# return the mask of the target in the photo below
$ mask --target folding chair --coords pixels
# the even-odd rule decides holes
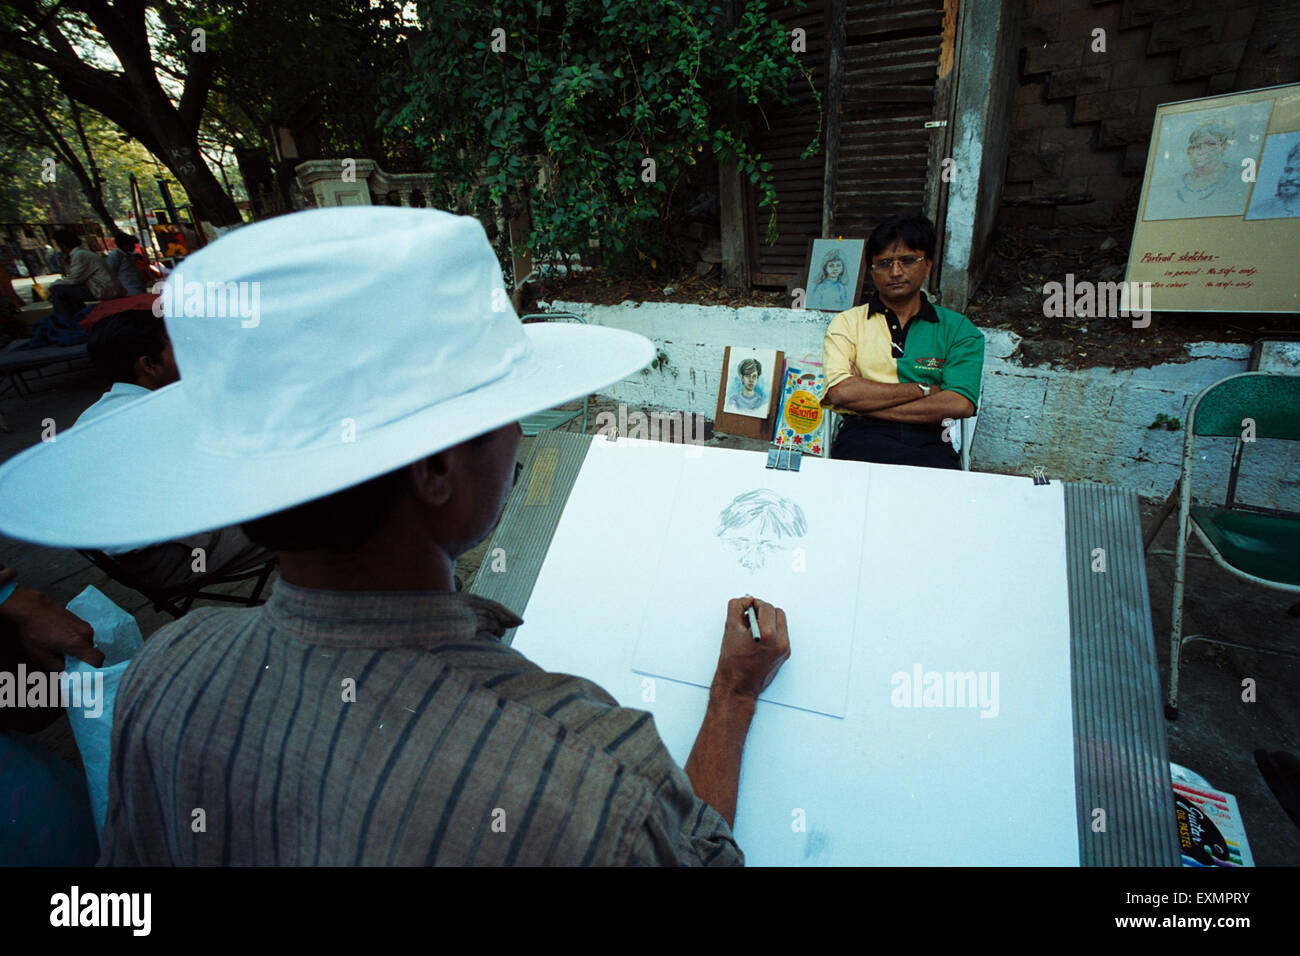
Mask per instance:
[[[534,436],[545,430],[558,430],[578,416],[577,409],[557,408],[541,411],[520,420],[523,436]],[[561,312],[551,313],[531,313],[522,317],[520,321],[559,321],[586,324],[582,318],[574,313]],[[589,396],[584,395],[582,409],[582,434],[587,431]]]
[[[1179,672],[1182,648],[1193,640],[1210,640],[1223,645],[1299,658],[1300,654],[1289,648],[1241,644],[1208,635],[1182,635],[1182,620],[1189,536],[1193,531],[1209,554],[1189,553],[1192,558],[1210,559],[1237,577],[1274,590],[1300,594],[1300,513],[1241,504],[1235,501],[1238,476],[1245,446],[1260,438],[1300,441],[1300,376],[1249,372],[1228,377],[1204,389],[1193,402],[1187,420],[1179,485],[1164,503],[1144,543],[1148,553],[1175,556],[1175,577],[1171,629],[1170,673],[1166,718],[1177,718]],[[1223,507],[1192,504],[1192,479],[1197,437],[1236,437]],[[1179,509],[1179,525],[1176,551],[1151,549],[1151,545],[1177,502]],[[1253,422],[1253,435],[1246,437]]]
[[[155,588],[103,551],[78,549],[80,554],[119,583],[144,595],[158,611],[165,611],[178,619],[188,612],[196,598],[253,607],[262,603],[261,593],[279,561],[273,559],[236,571],[196,575],[192,583],[180,588],[164,589]],[[253,590],[247,595],[229,594],[204,589],[217,585],[245,582],[254,580]]]
[[[975,434],[978,417],[978,409],[983,403],[983,390],[981,381],[977,404],[977,410],[976,414],[959,420],[960,426],[958,435],[959,443],[957,447],[961,462],[961,470],[970,472],[971,445]]]

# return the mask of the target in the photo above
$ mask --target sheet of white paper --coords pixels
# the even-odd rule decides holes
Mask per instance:
[[[665,530],[666,542],[648,585],[656,599],[647,603],[632,668],[642,673],[709,687],[716,667],[726,599],[749,594],[784,609],[794,651],[761,699],[837,717],[844,717],[867,498],[866,471],[836,460],[807,459],[799,473],[765,469],[763,456],[710,447],[683,461]]]
[[[1028,478],[844,463],[871,478],[844,720],[760,701],[747,739],[740,781],[735,836],[752,865],[1078,865],[1063,498],[1059,483],[1037,488]],[[674,760],[685,764],[707,707],[707,689],[634,672],[630,666],[647,603],[672,597],[653,594],[648,572],[658,566],[680,474],[705,453],[696,448],[657,443],[593,441],[515,638],[514,647],[548,670],[585,676],[627,706],[649,711]],[[917,664],[926,673],[976,674],[976,706],[894,706],[897,674],[912,674]],[[978,674],[984,672],[986,690],[997,673],[997,709],[978,706]],[[724,597],[719,596],[715,629],[720,636]],[[747,454],[763,472],[761,452]],[[823,589],[826,602],[844,597]]]

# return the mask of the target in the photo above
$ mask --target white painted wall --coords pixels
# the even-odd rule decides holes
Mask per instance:
[[[1125,485],[1148,497],[1164,497],[1177,483],[1184,432],[1149,429],[1159,413],[1184,421],[1194,396],[1212,382],[1246,370],[1250,349],[1244,345],[1197,343],[1189,347],[1189,361],[1132,369],[1091,368],[1079,371],[1022,366],[1011,358],[1020,338],[1004,330],[987,330],[983,397],[971,461],[977,470],[1026,475],[1041,464],[1049,477]],[[576,313],[590,323],[636,331],[657,343],[662,362],[608,389],[615,401],[714,416],[724,348],[732,345],[783,350],[789,357],[820,356],[822,339],[832,314],[779,308],[726,308],[673,303],[624,303],[615,307],[556,301],[550,307]],[[1247,449],[1237,500],[1300,509],[1300,446],[1261,440]],[[1222,494],[1232,442],[1227,439],[1202,439],[1198,444],[1197,494]],[[1135,331],[1134,349],[1141,349],[1140,332]]]

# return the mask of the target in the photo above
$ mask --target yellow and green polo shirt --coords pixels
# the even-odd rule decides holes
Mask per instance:
[[[882,383],[917,382],[962,394],[978,407],[984,351],[984,336],[969,319],[955,311],[933,305],[922,291],[919,312],[903,327],[894,312],[882,303],[878,293],[866,304],[837,314],[828,326],[823,345],[823,405],[830,405],[824,396],[838,383],[854,376],[849,364],[855,365],[861,378]],[[836,406],[840,414],[856,415],[861,413]]]

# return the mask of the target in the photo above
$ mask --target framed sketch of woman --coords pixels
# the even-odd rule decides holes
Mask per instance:
[[[805,286],[805,308],[839,312],[849,309],[857,302],[864,276],[863,263],[865,239],[815,239],[810,242],[809,264]]]

